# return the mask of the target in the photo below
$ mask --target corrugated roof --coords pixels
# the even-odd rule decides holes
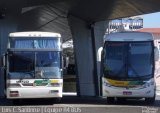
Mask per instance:
[[[153,34],[155,40],[156,39],[160,39],[160,28],[143,28],[136,31],[143,32],[149,32]]]
[[[143,28],[136,31],[145,32],[156,33],[160,33],[160,28]]]
[[[3,13],[7,15],[12,13],[16,16],[17,14],[18,22],[18,31],[38,30],[38,31],[42,30],[43,31],[57,32],[61,34],[62,34],[63,41],[65,41],[73,37],[71,33],[70,28],[68,21],[68,18],[70,15],[80,19],[86,22],[86,26],[87,26],[95,22],[107,20],[111,19],[115,19],[123,17],[127,17],[139,15],[156,12],[160,11],[160,0],[0,0],[1,11],[2,15]]]

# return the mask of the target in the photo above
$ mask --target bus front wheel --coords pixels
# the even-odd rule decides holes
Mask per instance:
[[[21,100],[19,99],[13,99],[12,102],[14,105],[20,105],[21,104]]]
[[[60,103],[61,102],[61,98],[52,98],[52,102],[55,103]]]
[[[110,104],[114,103],[115,99],[114,97],[107,97],[107,103]]]
[[[153,104],[155,101],[155,94],[154,97],[149,98],[145,98],[146,103],[149,104]]]

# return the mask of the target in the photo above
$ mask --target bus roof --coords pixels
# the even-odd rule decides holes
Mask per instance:
[[[119,32],[115,33],[112,33],[108,35],[105,35],[105,41],[149,41],[153,40],[153,37],[151,33],[143,32]]]
[[[55,37],[59,38],[62,36],[58,33],[46,32],[33,31],[29,31],[31,32],[17,32],[11,33],[10,32],[9,37],[13,38],[11,37]]]

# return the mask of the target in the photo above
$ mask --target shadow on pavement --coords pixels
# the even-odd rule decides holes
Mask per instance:
[[[160,100],[156,100],[154,104],[152,105],[147,104],[144,100],[126,100],[122,102],[115,101],[113,104],[109,104],[107,103],[107,99],[105,98],[90,97],[86,97],[66,96],[67,97],[63,97],[60,102],[55,102],[51,99],[30,99],[19,101],[21,102],[17,105],[24,106],[28,106],[32,105],[33,106],[38,105],[36,106],[46,105],[63,104],[80,104],[80,105],[82,104],[97,105],[97,107],[100,105],[118,105],[116,106],[120,105],[137,106],[149,106],[160,107]],[[0,106],[15,106],[11,100],[1,99],[0,102]]]

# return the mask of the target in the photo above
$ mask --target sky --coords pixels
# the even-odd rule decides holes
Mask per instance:
[[[143,23],[144,21],[143,26],[145,28],[160,28],[160,12],[156,13],[154,13],[143,15]]]

